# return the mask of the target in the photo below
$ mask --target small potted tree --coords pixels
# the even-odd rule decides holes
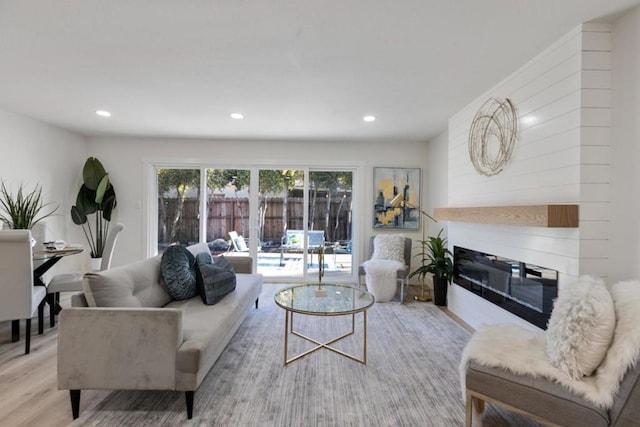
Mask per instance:
[[[434,305],[446,306],[447,296],[447,286],[451,283],[453,276],[453,266],[452,255],[447,246],[447,240],[441,236],[443,230],[441,230],[436,237],[430,237],[426,240],[421,241],[422,251],[419,255],[422,259],[422,265],[408,276],[409,278],[417,276],[423,281],[427,273],[433,274],[434,299]]]
[[[93,267],[100,265],[108,233],[113,210],[117,205],[115,192],[108,175],[100,161],[94,157],[89,157],[86,161],[83,168],[83,183],[78,193],[75,206],[71,207],[71,216],[74,223],[81,226],[89,244]],[[88,215],[94,215],[92,228]]]

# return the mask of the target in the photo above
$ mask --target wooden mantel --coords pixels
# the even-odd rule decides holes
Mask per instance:
[[[438,220],[458,222],[467,222],[483,224],[494,224],[541,227],[578,227],[579,223],[578,214],[578,205],[525,205],[521,206],[500,206],[480,207],[434,208],[434,217]]]

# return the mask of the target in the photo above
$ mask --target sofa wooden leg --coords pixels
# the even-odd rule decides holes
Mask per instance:
[[[187,411],[187,415],[188,419],[192,419],[193,413],[194,395],[195,391],[186,391],[185,394]]]
[[[80,401],[81,390],[71,390],[69,391],[70,395],[70,398],[72,411],[72,415],[74,420],[78,418],[79,417],[79,413]]]
[[[255,300],[255,308],[258,309],[259,299],[259,298]]]

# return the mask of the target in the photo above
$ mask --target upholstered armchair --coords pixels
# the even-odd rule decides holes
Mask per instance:
[[[401,294],[400,297],[401,302],[404,302],[405,286],[408,294],[408,287],[409,283],[408,276],[410,271],[410,267],[412,246],[412,239],[405,237],[404,240],[404,249],[402,255],[404,263],[404,267],[397,269],[396,278],[400,283]],[[371,236],[369,242],[369,251],[368,260],[371,260],[375,252],[375,236]],[[366,275],[364,263],[359,265],[358,270],[358,286],[362,286],[362,277]]]
[[[478,329],[465,348],[461,365],[461,380],[466,401],[466,426],[480,425],[486,402],[529,417],[546,425],[579,426],[626,426],[639,425],[640,414],[640,281],[620,282],[608,288],[603,283],[599,285],[590,277],[569,290],[564,286],[564,294],[574,292],[573,297],[561,294],[555,304],[547,332],[536,332],[514,325],[491,325]],[[584,294],[591,294],[591,302],[587,304],[580,300]],[[599,294],[591,293],[598,285],[602,287]]]

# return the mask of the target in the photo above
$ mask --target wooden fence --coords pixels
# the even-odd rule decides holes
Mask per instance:
[[[228,241],[228,231],[235,231],[248,238],[255,238],[251,233],[249,227],[249,201],[245,198],[241,199],[213,198],[208,205],[207,226],[207,241],[212,241],[220,238]],[[312,230],[325,230],[325,241],[348,241],[351,237],[350,207],[351,203],[349,198],[336,197],[331,200],[329,207],[329,225],[326,224],[327,203],[326,198],[317,199]],[[262,227],[262,236],[258,236],[262,242],[280,243],[283,233],[282,221],[283,198],[268,198],[266,205],[266,212],[262,215],[262,210],[265,205],[262,199],[260,203],[260,211]],[[186,199],[183,204],[182,211],[176,226],[175,236],[171,241],[193,242],[198,240],[199,232],[199,201],[195,199]],[[176,198],[163,198],[158,203],[164,202],[165,217],[160,213],[158,224],[159,241],[168,243],[169,236],[179,203]],[[287,197],[287,229],[299,230],[303,228],[304,203],[302,198],[296,197]],[[336,230],[336,217],[340,209],[338,226]]]

